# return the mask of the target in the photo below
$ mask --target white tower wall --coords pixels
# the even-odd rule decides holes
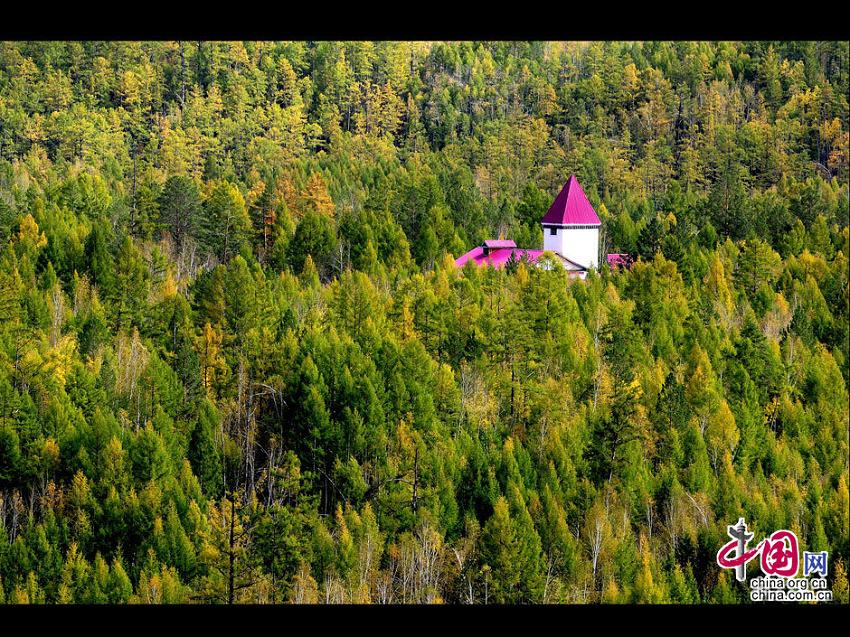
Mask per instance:
[[[583,227],[579,228],[569,227],[554,227],[556,234],[552,234],[552,227],[544,226],[544,250],[550,250],[558,253],[576,263],[587,268],[596,268],[598,263],[599,227]]]
[[[564,255],[564,239],[565,237],[564,228],[560,227],[551,227],[543,226],[544,238],[544,250],[555,252]],[[551,234],[554,229],[555,235]]]

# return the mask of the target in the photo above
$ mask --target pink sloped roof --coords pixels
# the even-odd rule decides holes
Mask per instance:
[[[545,224],[568,225],[601,225],[599,218],[586,196],[576,177],[572,175],[566,183],[543,218],[541,223]]]
[[[499,268],[505,265],[513,253],[518,261],[524,256],[531,262],[535,262],[543,252],[543,250],[531,250],[511,247],[490,249],[489,254],[485,256],[482,247],[478,246],[455,260],[455,266],[461,267],[468,261],[472,261],[478,265],[484,265],[489,264]]]
[[[483,246],[478,246],[455,260],[455,266],[462,267],[466,262],[471,261],[477,265],[493,265],[496,269],[504,266],[513,254],[518,261],[523,258],[532,263],[536,263],[545,250],[539,250],[516,248],[504,248],[490,249],[489,254],[484,256]],[[553,253],[556,258],[560,259],[566,269],[571,273],[584,271],[586,268],[556,253]]]
[[[610,253],[606,255],[606,259],[610,267],[623,267],[627,268],[630,267],[633,261],[631,255],[623,253]]]
[[[462,267],[466,262],[471,260],[477,264],[479,264],[481,259],[483,258],[483,249],[480,245],[471,250],[461,256],[455,260],[455,265],[458,267]]]
[[[489,248],[516,248],[516,243],[512,240],[486,240],[483,244]]]

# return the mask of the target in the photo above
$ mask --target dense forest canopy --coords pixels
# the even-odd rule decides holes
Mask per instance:
[[[434,42],[0,42],[0,603],[247,602],[747,602],[748,589],[714,562],[729,525],[743,515],[759,538],[783,527],[795,531],[804,550],[830,551],[829,583],[839,601],[848,601],[848,413],[850,297],[848,285],[848,42]],[[569,175],[576,174],[602,220],[602,251],[635,254],[633,268],[572,281],[562,269],[454,267],[453,259],[485,239],[504,237],[533,248],[543,244],[540,219]]]

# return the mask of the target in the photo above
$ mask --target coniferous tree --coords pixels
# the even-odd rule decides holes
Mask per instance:
[[[178,250],[182,247],[187,238],[194,237],[200,228],[199,219],[201,212],[201,201],[198,186],[193,178],[183,175],[173,175],[166,180],[159,198],[159,226],[165,231],[169,232]]]

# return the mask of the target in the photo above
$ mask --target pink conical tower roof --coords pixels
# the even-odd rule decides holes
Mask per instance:
[[[540,223],[558,225],[601,225],[599,218],[586,196],[576,177],[572,174]]]

